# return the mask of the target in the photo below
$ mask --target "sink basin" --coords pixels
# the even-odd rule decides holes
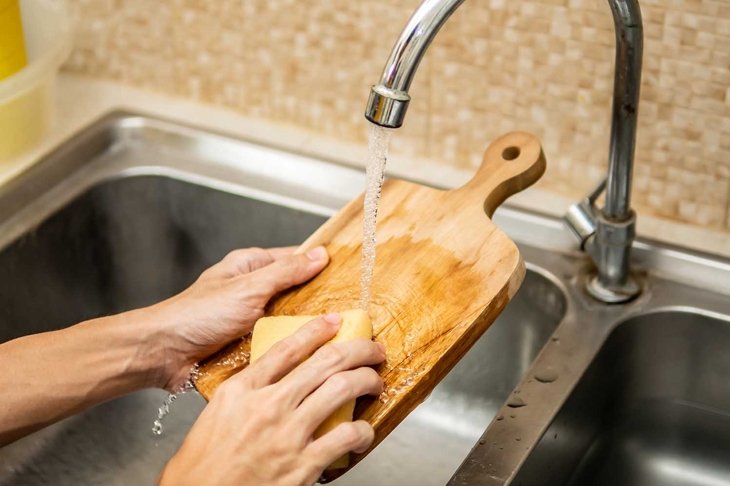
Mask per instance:
[[[219,184],[182,174],[160,173],[159,165],[141,170],[137,167],[151,155],[138,153],[139,147],[132,145],[107,157],[125,158],[128,167],[112,176],[77,183],[85,189],[66,202],[62,196],[48,203],[51,210],[34,225],[28,224],[0,253],[0,341],[67,326],[91,317],[114,313],[156,302],[184,289],[207,267],[235,248],[253,246],[265,247],[298,244],[326,220],[326,214],[287,203],[272,203],[269,197],[250,197],[231,186],[222,191]],[[562,289],[531,266],[521,290],[503,314],[425,402],[386,439],[378,449],[335,484],[348,485],[396,484],[443,485],[452,475],[563,317],[566,305]],[[205,403],[197,394],[182,395],[174,402],[162,437],[151,434],[151,425],[166,394],[159,390],[147,390],[106,403],[0,450],[0,485],[153,484],[162,468],[179,445]],[[96,162],[102,170],[114,163],[108,159]],[[177,168],[180,163],[166,155]]]
[[[151,304],[179,292],[195,280],[200,272],[236,247],[293,245],[303,240],[325,220],[322,216],[239,196],[161,176],[135,176],[103,182],[76,199],[0,252],[0,342],[24,335],[61,328],[89,318]],[[112,401],[27,438],[0,453],[0,478],[12,485],[153,484],[166,461],[172,455],[204,405],[203,399],[190,393],[174,402],[173,413],[164,420],[166,434],[159,438],[151,434],[151,424],[166,395],[162,390],[147,390]]]
[[[514,480],[514,485],[664,486],[730,486],[730,320],[694,312],[666,311],[634,317],[619,325],[612,333]]]

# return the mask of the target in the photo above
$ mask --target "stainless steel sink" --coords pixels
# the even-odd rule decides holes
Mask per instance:
[[[646,289],[640,298],[625,306],[600,305],[583,293],[581,281],[590,277],[590,266],[558,219],[507,207],[496,212],[495,221],[518,243],[529,268],[525,283],[505,312],[429,397],[369,457],[334,484],[383,486],[544,484],[658,484],[661,473],[673,478],[661,484],[726,485],[730,458],[717,451],[730,451],[728,374],[730,370],[730,262],[645,240],[636,242],[633,253]],[[20,178],[0,188],[0,340],[67,326],[84,319],[144,305],[164,298],[184,288],[206,267],[235,247],[297,244],[363,188],[363,172],[345,165],[119,111],[104,118],[61,146]],[[153,484],[164,463],[171,456],[205,403],[192,393],[175,401],[162,438],[151,434],[151,424],[166,393],[150,390],[111,401],[0,450],[0,484],[108,485]]]
[[[202,270],[236,247],[292,245],[301,242],[331,214],[362,189],[363,177],[357,170],[178,127],[145,118],[116,114],[91,127],[0,194],[0,208],[16,207],[1,214],[0,229],[0,340],[59,328],[93,317],[149,304],[176,293],[192,282]],[[397,484],[442,485],[450,478],[563,317],[567,303],[559,286],[533,265],[515,301],[435,391],[372,455],[335,484],[347,485]],[[153,389],[114,400],[0,450],[0,482],[17,485],[153,484],[163,465],[174,452],[205,403],[193,393],[175,400],[162,437],[151,434],[151,424],[166,393]],[[281,175],[295,169],[297,179]],[[338,195],[326,181],[342,189]]]
[[[675,486],[730,485],[730,319],[686,310],[667,310],[630,318],[614,330],[529,457],[514,481],[516,485]]]

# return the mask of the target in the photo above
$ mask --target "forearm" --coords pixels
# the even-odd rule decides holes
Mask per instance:
[[[0,445],[11,442],[29,433],[94,405],[118,396],[148,387],[162,386],[165,357],[161,348],[164,338],[153,322],[145,322],[145,311],[133,311],[128,313],[88,321],[62,330],[23,337],[0,345],[0,440]]]

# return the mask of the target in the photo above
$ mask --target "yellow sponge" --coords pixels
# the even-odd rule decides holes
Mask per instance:
[[[251,343],[251,363],[258,359],[276,343],[294,333],[305,324],[318,316],[273,316],[259,319],[255,324]],[[372,339],[373,330],[371,322],[367,313],[358,309],[341,312],[342,323],[338,333],[330,342],[338,342],[359,339]],[[333,429],[338,425],[344,422],[352,421],[355,404],[354,399],[342,406],[323,422],[315,433],[315,438],[320,437]],[[348,466],[349,460],[347,455],[334,462],[328,469],[344,468]]]

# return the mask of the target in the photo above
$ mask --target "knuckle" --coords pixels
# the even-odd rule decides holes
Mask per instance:
[[[346,374],[342,373],[338,373],[328,378],[327,383],[332,392],[339,396],[344,396],[349,397],[356,393],[355,392],[351,381]]]
[[[227,262],[231,262],[232,263],[240,261],[248,257],[248,250],[244,249],[235,249],[228,252],[225,256],[222,261]]]
[[[291,256],[289,257],[283,258],[277,261],[277,263],[282,271],[286,274],[292,273],[296,270],[298,266],[296,257]]]
[[[382,389],[383,385],[383,380],[377,371],[369,367],[365,367],[363,372],[368,383],[372,385],[375,389]]]
[[[373,341],[368,341],[369,351],[371,355],[381,360],[383,356],[383,352],[377,342]]]
[[[275,423],[279,421],[280,415],[278,408],[276,406],[277,400],[262,400],[261,405],[256,412],[257,420],[264,424],[271,424]]]
[[[314,334],[318,335],[329,329],[329,325],[327,323],[322,317],[318,317],[309,322],[307,326],[303,329],[308,329]]]
[[[303,271],[308,265],[309,261],[306,256],[298,254],[288,256],[276,261],[281,263],[282,267],[291,278],[295,277]]]
[[[259,319],[263,317],[265,313],[264,309],[260,307],[255,307],[257,308],[248,308],[248,313],[247,317],[254,323]]]
[[[342,365],[346,361],[347,355],[343,351],[340,346],[334,343],[324,345],[318,352],[320,359],[324,361],[328,365],[338,367]]]
[[[309,342],[314,341],[319,341],[323,336],[328,337],[334,334],[329,326],[323,318],[319,317],[310,321],[304,326],[301,329],[297,334],[301,334],[302,338]]]
[[[245,370],[237,374],[239,375],[234,375],[233,379],[227,379],[225,383],[229,383],[231,387],[235,385],[235,386],[238,391],[252,389],[253,381],[251,374]]]
[[[275,344],[272,349],[279,358],[288,364],[294,364],[298,361],[299,355],[298,347],[295,343],[295,339],[285,339]]]
[[[234,382],[237,380],[228,379],[219,385],[215,391],[213,397],[218,401],[222,401],[237,400],[241,393],[240,385]]]
[[[255,267],[271,262],[273,260],[268,250],[262,248],[256,247],[252,247],[245,250],[246,254],[246,260],[256,262],[260,263]]]
[[[267,299],[278,291],[277,280],[268,276],[258,279],[249,278],[243,286],[253,292],[260,296],[264,296]]]
[[[375,439],[375,432],[373,427],[369,424],[365,423],[362,428],[363,432],[363,442],[365,447],[369,447]]]
[[[268,260],[268,253],[265,249],[257,247],[252,247],[250,248],[232,250],[224,257],[223,261],[225,264],[241,271],[251,271],[260,265],[255,262]]]
[[[344,445],[349,448],[358,446],[365,437],[363,435],[363,431],[364,427],[360,427],[354,422],[350,422],[341,425],[340,437],[343,444]]]

